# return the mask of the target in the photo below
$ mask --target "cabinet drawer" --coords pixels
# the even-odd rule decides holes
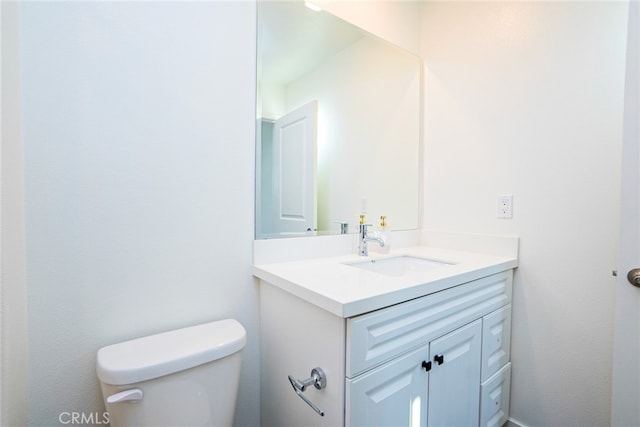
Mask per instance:
[[[482,377],[481,381],[485,381],[496,372],[510,360],[511,315],[511,304],[508,305],[489,314],[483,318],[482,369]]]
[[[346,376],[350,378],[397,356],[423,343],[443,335],[454,329],[481,317],[511,302],[512,271],[509,270],[410,301],[356,317],[347,319]]]
[[[500,427],[507,421],[509,414],[511,363],[508,363],[488,380],[481,384],[480,427]]]

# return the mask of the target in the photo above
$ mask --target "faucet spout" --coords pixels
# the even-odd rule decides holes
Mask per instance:
[[[370,241],[374,241],[378,243],[383,248],[385,244],[385,240],[380,237],[374,236],[368,236],[368,228],[372,224],[360,224],[358,238],[358,251],[360,256],[368,256],[368,248],[367,243]]]
[[[384,247],[385,245],[385,240],[379,237],[368,237],[367,236],[366,241],[374,241],[378,243],[381,247]]]

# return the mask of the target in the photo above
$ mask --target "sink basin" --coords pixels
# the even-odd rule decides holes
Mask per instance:
[[[422,258],[405,255],[379,259],[368,259],[364,261],[349,263],[348,266],[365,270],[389,276],[401,276],[411,272],[425,272],[452,264],[443,262]]]

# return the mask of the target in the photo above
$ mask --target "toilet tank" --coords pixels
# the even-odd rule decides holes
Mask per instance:
[[[150,426],[216,426],[227,427],[232,425],[241,367],[241,351],[246,343],[246,332],[240,323],[232,318],[135,339],[101,348],[97,355],[97,371],[111,427]]]

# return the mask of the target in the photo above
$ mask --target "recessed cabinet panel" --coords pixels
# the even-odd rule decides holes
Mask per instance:
[[[428,427],[471,426],[478,426],[480,397],[478,391],[480,380],[480,365],[482,324],[480,319],[473,322],[431,342],[430,347],[431,360],[434,364],[430,373],[429,386]]]
[[[400,426],[415,427],[424,426],[426,422],[426,412],[428,372],[422,368],[422,362],[427,360],[429,348],[425,345],[413,351],[354,379],[346,381],[346,425],[352,427],[360,427],[371,426],[382,427],[386,426],[393,427]]]
[[[512,279],[512,271],[509,270],[417,299],[360,316],[347,319],[347,342],[346,367],[347,377],[351,378],[415,347],[483,316],[509,303],[511,299]]]
[[[480,427],[500,427],[507,421],[509,414],[510,391],[511,363],[508,363],[487,381],[482,384],[481,389],[481,416]]]
[[[483,318],[483,333],[482,356],[482,382],[490,377],[510,360],[511,315],[511,304],[491,313]]]

